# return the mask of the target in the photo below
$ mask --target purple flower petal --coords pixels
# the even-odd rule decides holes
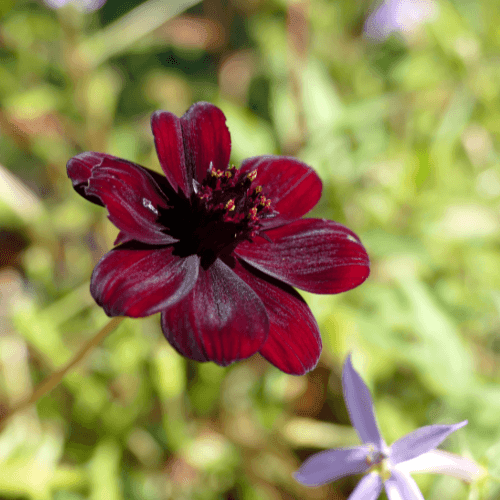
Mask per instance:
[[[440,449],[434,449],[410,460],[398,464],[396,468],[400,471],[410,473],[436,473],[449,475],[470,483],[486,476],[488,471],[472,460]]]
[[[300,218],[312,209],[320,199],[322,188],[322,182],[314,170],[310,167],[294,158],[279,156],[260,156],[243,160],[240,170],[244,172],[258,171],[255,184],[263,186],[265,197],[271,200],[273,209],[280,213],[277,217],[264,223],[263,227],[275,226],[288,220]]]
[[[413,31],[420,25],[427,21],[431,21],[436,17],[437,11],[437,4],[431,0],[386,0],[369,16],[365,23],[364,30],[367,37],[371,39],[380,41],[386,38],[393,32],[409,32]]]
[[[369,261],[367,253],[355,234],[341,224],[322,219],[301,219],[265,232],[272,242],[258,236],[253,242],[243,242],[236,248],[234,253],[255,267],[267,274],[293,286],[309,292],[323,294],[344,292],[361,284],[369,276]]]
[[[389,500],[425,500],[413,478],[408,474],[393,469],[391,472],[391,477],[384,482],[385,489]]]
[[[376,451],[382,451],[384,447],[384,442],[380,434],[375,418],[372,399],[368,388],[354,368],[351,361],[351,355],[349,354],[344,364],[342,379],[344,398],[347,406],[351,421],[363,443],[370,443],[375,445],[379,449]]]
[[[357,446],[359,447],[327,450],[311,456],[304,462],[297,472],[293,474],[296,480],[307,486],[319,486],[350,475],[365,473],[370,467],[367,461],[369,450],[369,446]]]
[[[197,102],[181,117],[181,123],[187,164],[191,177],[199,182],[204,180],[210,167],[221,170],[226,168],[229,163],[231,147],[231,139],[226,124],[226,119],[222,111],[214,105],[204,102]]]
[[[254,269],[244,263],[242,264],[236,260],[234,270],[257,294],[265,306],[269,320],[269,334],[267,340],[260,349],[259,353],[275,366],[284,372],[295,375],[302,375],[315,367],[320,356],[322,345],[318,327],[315,319],[306,303],[302,298],[293,288]]]
[[[185,160],[183,139],[180,119],[172,113],[164,111],[156,111],[152,116],[151,121],[151,125],[155,141],[156,150],[162,169],[171,185],[174,190],[178,192],[179,188],[188,198],[192,191],[192,181],[191,172],[187,169]]]
[[[186,357],[199,361],[212,361],[224,367],[235,361],[249,357],[259,350],[267,338],[269,327],[269,322],[265,307],[256,293],[221,260],[217,259],[211,267],[206,270],[200,269],[196,285],[184,301],[171,307],[162,314],[162,327],[165,336],[172,346]]]
[[[435,448],[452,433],[467,424],[467,420],[453,425],[433,425],[422,427],[403,437],[392,444],[390,448],[390,453],[391,461],[394,465],[414,458]]]
[[[198,275],[199,259],[195,255],[182,259],[172,254],[173,250],[172,246],[161,248],[138,248],[129,243],[110,251],[99,261],[92,274],[90,289],[92,296],[104,310],[108,316],[144,317],[161,311],[184,298],[194,286]]]
[[[159,211],[164,210],[168,207],[167,201],[160,189],[146,170],[130,163],[113,159],[104,158],[100,164],[93,169],[85,193],[89,196],[99,197],[108,210],[111,222],[128,235],[129,238],[145,243],[158,245],[174,243],[176,239],[165,233],[164,228],[158,221]]]
[[[363,477],[349,497],[348,500],[376,500],[379,496],[381,492],[383,483],[379,474],[375,473],[371,473]]]

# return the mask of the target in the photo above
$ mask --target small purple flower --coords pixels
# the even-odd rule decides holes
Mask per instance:
[[[392,32],[402,32],[404,33],[414,31],[418,26],[424,22],[433,20],[437,13],[437,5],[431,0],[386,0],[369,16],[365,23],[364,30],[367,37],[374,40],[385,40]]]
[[[389,500],[424,500],[418,487],[410,475],[411,471],[443,472],[460,477],[469,477],[478,470],[474,463],[465,459],[459,461],[450,459],[450,454],[440,455],[435,449],[448,435],[467,424],[467,420],[453,425],[434,425],[423,427],[403,437],[388,447],[381,436],[375,419],[372,399],[368,389],[359,375],[354,369],[349,355],[344,365],[343,374],[343,391],[351,421],[363,443],[357,447],[328,450],[309,457],[294,475],[299,482],[307,486],[318,486],[349,475],[367,473],[350,496],[348,500],[376,500],[384,486]],[[421,466],[428,456],[429,467]]]
[[[72,4],[79,10],[90,12],[100,9],[106,2],[106,0],[43,0],[46,6],[53,9],[57,9],[62,7],[68,4]]]

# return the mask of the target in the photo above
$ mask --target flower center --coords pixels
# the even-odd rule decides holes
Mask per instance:
[[[229,255],[241,241],[251,241],[259,232],[262,219],[274,217],[275,214],[271,207],[271,200],[264,196],[262,186],[253,184],[258,174],[256,170],[247,173],[238,171],[233,165],[224,170],[216,170],[211,163],[210,168],[204,181],[201,184],[193,180],[194,190],[190,202],[190,210],[191,214],[189,222],[184,216],[184,225],[179,235],[172,234],[180,240],[177,249],[181,255],[198,254],[201,258],[201,264],[206,270],[220,256]]]
[[[367,464],[371,466],[370,472],[377,472],[380,476],[383,481],[388,480],[391,476],[391,466],[390,462],[389,455],[386,451],[379,451],[375,446],[370,444],[368,454],[366,458]]]
[[[382,451],[381,451],[374,445],[369,443],[368,448],[368,453],[366,457],[367,466],[368,465],[376,465],[378,464],[386,458],[386,454]]]

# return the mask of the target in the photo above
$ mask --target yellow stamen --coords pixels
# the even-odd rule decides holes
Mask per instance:
[[[233,211],[235,208],[235,204],[233,198],[226,203],[225,208],[229,211]]]
[[[257,170],[254,170],[247,174],[247,178],[252,181],[254,181],[256,179],[257,175]]]

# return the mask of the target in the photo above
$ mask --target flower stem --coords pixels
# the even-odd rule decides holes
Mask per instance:
[[[64,368],[55,372],[42,382],[35,390],[30,397],[20,402],[12,408],[4,415],[0,419],[0,430],[4,427],[5,423],[15,414],[25,409],[35,403],[46,394],[58,385],[67,373],[84,358],[86,354],[92,350],[97,345],[112,331],[120,324],[124,317],[114,317],[84,346]]]

